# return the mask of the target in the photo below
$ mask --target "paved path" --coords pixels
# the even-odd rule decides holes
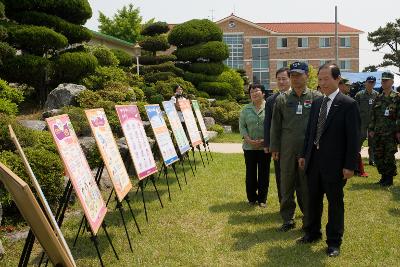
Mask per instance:
[[[243,153],[242,146],[242,144],[238,143],[209,143],[211,151],[221,153]],[[362,157],[364,158],[368,158],[368,147],[363,147],[361,153]],[[396,159],[400,159],[400,152],[397,152],[395,155]]]

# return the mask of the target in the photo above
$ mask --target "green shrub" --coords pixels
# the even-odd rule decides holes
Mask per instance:
[[[214,82],[217,80],[217,76],[206,75],[201,73],[199,73],[185,72],[184,77],[185,80],[189,81],[195,85],[197,85],[202,82]]]
[[[158,72],[154,73],[149,73],[144,75],[144,79],[149,83],[154,83],[158,81],[168,80],[171,77],[176,77],[176,74],[172,72]]]
[[[203,91],[198,91],[196,95],[197,97],[206,98],[206,99],[210,98],[209,94]]]
[[[135,86],[131,88],[133,89],[135,95],[136,101],[144,101],[145,95],[143,91],[143,90],[138,87]]]
[[[14,103],[7,99],[0,98],[0,113],[3,113],[9,115],[14,115],[18,113],[18,107],[16,103]]]
[[[163,96],[160,94],[154,94],[156,95],[152,95],[149,99],[149,103],[152,104],[157,104],[162,105],[162,103],[164,100]]]
[[[174,85],[179,85],[183,88],[184,92],[184,94],[189,94],[196,95],[198,92],[195,86],[189,81],[184,80],[182,77],[170,77],[168,80],[168,82]]]
[[[32,25],[43,26],[54,29],[56,31],[67,37],[69,43],[73,44],[76,43],[88,42],[92,37],[91,32],[86,28],[82,26],[71,23],[59,17],[40,12],[34,11],[24,11],[13,14],[9,17],[17,21],[21,24],[28,24]]]
[[[141,32],[141,35],[146,36],[152,36],[160,34],[167,33],[169,30],[168,24],[165,22],[158,21],[150,24],[144,27]]]
[[[67,52],[60,55],[55,63],[55,75],[57,83],[68,82],[73,82],[77,83],[80,79],[94,72],[98,64],[96,57],[88,53],[82,52]]]
[[[143,91],[145,95],[146,98],[148,99],[153,95],[157,94],[157,90],[153,87],[145,87]]]
[[[43,56],[47,51],[52,50],[57,50],[66,47],[68,44],[68,40],[64,35],[60,34],[49,28],[38,26],[21,26],[14,30],[9,32],[9,42],[17,47],[21,47],[28,52],[39,56]]]
[[[222,126],[218,124],[216,124],[212,125],[209,129],[210,131],[214,131],[218,133],[218,135],[222,135],[224,132],[224,128]]]
[[[16,50],[7,43],[3,42],[0,42],[0,65],[2,64],[3,60],[14,57],[16,53]],[[1,35],[1,31],[0,33]]]
[[[139,43],[141,47],[145,50],[153,52],[153,55],[155,55],[155,52],[158,51],[163,51],[167,50],[170,46],[170,45],[167,40],[166,36],[162,35],[157,35],[155,36],[145,36]]]
[[[121,66],[130,67],[133,63],[133,56],[132,56],[126,52],[122,50],[118,49],[111,49],[111,50],[114,54],[118,60],[119,62],[119,66]]]
[[[0,19],[5,17],[5,9],[4,5],[0,0]]]
[[[121,83],[122,82],[116,82],[112,81],[105,84],[105,88],[101,91],[111,91],[121,93],[123,96],[122,100],[119,101],[125,101],[130,102],[135,101],[136,97],[134,89],[129,86],[129,85]],[[103,98],[105,99],[103,100],[111,100],[112,102],[112,99]],[[100,96],[101,94],[99,90]]]
[[[155,65],[150,65],[142,66],[140,71],[143,75],[144,74],[159,72],[172,72],[176,75],[179,76],[183,76],[184,74],[183,70],[180,69],[176,67],[175,66],[172,62],[166,62],[161,64]]]
[[[228,69],[230,70],[226,70],[219,75],[217,79],[218,82],[225,82],[230,84],[232,88],[232,89],[229,93],[232,97],[236,98],[237,97],[243,97],[244,95],[244,82],[239,73],[232,69]]]
[[[114,82],[129,83],[129,78],[125,72],[121,69],[117,67],[106,67],[101,66],[96,68],[94,73],[85,78],[82,79],[82,84],[86,86],[89,89],[94,90],[98,90],[104,88],[106,83],[109,82]]]
[[[100,93],[98,94],[104,99],[102,100],[106,100],[118,103],[118,102],[122,102],[126,101],[126,95],[122,92],[110,90],[100,90],[96,92]]]
[[[229,94],[232,89],[232,87],[229,83],[225,82],[202,82],[198,85],[198,89],[206,92],[210,95],[215,96],[225,96]]]
[[[140,57],[139,61],[140,61],[139,63],[143,65],[154,65],[159,64],[170,61],[174,61],[178,58],[174,55],[160,55],[156,56],[150,55],[144,55]]]
[[[97,45],[99,46],[89,46],[89,49],[92,54],[96,57],[98,62],[100,66],[116,66],[120,63],[119,62],[117,58],[111,50],[105,46],[101,45]]]
[[[213,63],[193,63],[189,66],[188,70],[195,73],[202,73],[208,75],[217,75],[221,74],[224,70],[225,66],[222,62],[217,62]]]
[[[83,90],[77,97],[77,101],[80,107],[88,109],[97,107],[96,106],[96,103],[101,100],[102,100],[102,97],[98,93],[91,90]]]
[[[223,34],[221,29],[213,22],[209,20],[205,19],[200,20],[198,19],[194,19],[178,25],[173,28],[169,34],[168,39],[169,43],[178,47],[191,46],[202,42],[215,41],[222,41]]]
[[[87,136],[91,134],[91,131],[90,126],[88,122],[83,108],[70,106],[66,106],[61,109],[61,113],[64,114],[68,114],[68,115],[73,126],[75,132],[77,136]]]
[[[197,59],[208,60],[214,62],[222,61],[229,57],[229,51],[227,46],[225,43],[218,41],[211,41],[211,42],[194,45],[189,47],[178,48],[174,53],[179,61],[191,61],[193,62],[199,60]]]
[[[7,82],[3,80],[0,79],[0,98],[9,100],[10,101],[14,103],[19,104],[24,100],[23,92],[20,90],[16,88],[8,86]]]
[[[8,35],[7,30],[4,26],[0,25],[0,41],[5,40],[7,39]]]

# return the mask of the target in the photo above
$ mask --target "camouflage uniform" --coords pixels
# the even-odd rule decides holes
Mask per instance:
[[[400,133],[400,97],[398,93],[391,91],[389,96],[385,96],[383,92],[377,96],[371,115],[371,121],[369,125],[369,131],[374,132],[375,156],[375,160],[379,173],[383,176],[381,182],[385,180],[385,175],[392,179],[397,175],[396,163],[394,154],[397,152],[397,146],[396,133]]]

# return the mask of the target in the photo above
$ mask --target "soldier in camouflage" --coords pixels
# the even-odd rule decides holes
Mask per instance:
[[[394,156],[397,151],[397,144],[400,140],[400,97],[398,93],[393,91],[392,90],[394,75],[389,72],[382,72],[382,93],[377,96],[371,115],[371,121],[369,127],[369,136],[373,137],[375,146],[375,161],[377,166],[378,172],[382,175],[380,180],[377,184],[384,186],[389,186],[393,185],[393,177],[397,175],[396,161]]]

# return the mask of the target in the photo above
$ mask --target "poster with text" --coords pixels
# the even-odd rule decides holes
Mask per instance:
[[[172,101],[163,101],[162,103],[170,124],[177,143],[178,145],[179,150],[182,155],[189,150],[190,150],[190,145],[189,140],[188,140],[181,122],[174,104]]]
[[[193,147],[195,147],[198,145],[202,144],[202,140],[199,132],[195,118],[192,111],[191,105],[189,100],[183,99],[179,99],[178,102],[179,107],[183,115],[185,123],[186,128]]]
[[[117,112],[122,128],[135,168],[139,180],[141,180],[152,174],[157,172],[157,168],[146,133],[145,132],[144,126],[140,116],[139,111],[136,105],[116,105],[115,108]]]
[[[197,100],[192,100],[192,103],[193,109],[195,113],[200,126],[201,131],[203,135],[204,140],[206,143],[209,139],[208,132],[205,125],[203,117],[200,110],[200,107]]]
[[[68,116],[69,115],[63,115],[47,118],[46,121],[51,132],[56,145],[77,196],[83,208],[87,220],[94,234],[96,234],[104,219],[107,209],[101,194],[78,140]]]
[[[107,170],[112,182],[119,201],[122,201],[126,195],[130,190],[132,186],[130,179],[121,156],[110,127],[107,118],[103,109],[92,109],[90,110],[85,110],[85,113],[90,125],[92,132],[94,136],[101,155]]]
[[[175,148],[164,119],[159,104],[153,105],[145,105],[146,112],[148,117],[156,139],[158,146],[165,164],[167,166],[179,160],[178,156],[176,152]]]

